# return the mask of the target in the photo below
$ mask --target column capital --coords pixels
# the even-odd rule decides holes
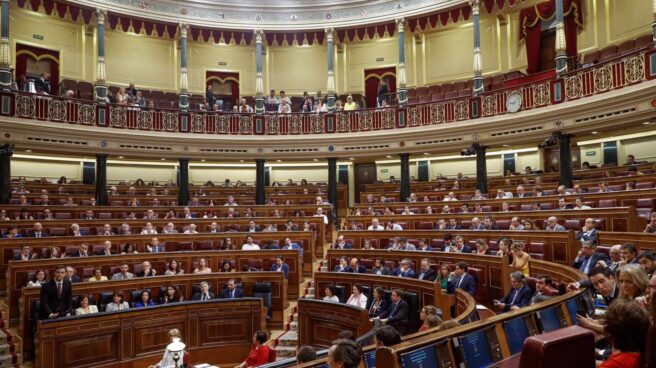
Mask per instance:
[[[107,10],[103,9],[97,8],[95,12],[98,26],[99,25],[104,25],[107,14]]]
[[[334,38],[334,29],[331,27],[327,27],[329,28],[325,28],[325,30],[326,38],[327,42],[333,42]]]
[[[480,14],[480,0],[469,0],[472,10],[473,15],[476,16]]]
[[[395,21],[397,25],[397,30],[399,33],[403,33],[406,21],[405,18],[396,18]]]
[[[262,29],[256,29],[258,30],[254,30],[255,40],[256,44],[260,44],[263,42],[264,32]]]
[[[106,161],[108,157],[108,154],[96,154],[96,159],[99,161]]]
[[[186,38],[188,37],[189,25],[185,23],[179,23],[178,25],[180,32],[180,38]]]
[[[0,156],[11,156],[13,155],[13,151],[14,145],[12,144],[2,144],[4,145],[0,145]]]

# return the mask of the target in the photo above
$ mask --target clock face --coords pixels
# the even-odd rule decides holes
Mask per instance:
[[[514,91],[509,94],[507,98],[506,105],[507,110],[512,113],[519,111],[521,109],[522,101],[522,97],[520,92]]]

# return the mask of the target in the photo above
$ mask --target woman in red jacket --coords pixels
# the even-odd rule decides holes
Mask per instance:
[[[645,309],[641,307],[639,303],[620,299],[616,299],[610,306],[606,315],[606,322],[605,331],[610,337],[612,348],[612,354],[599,368],[639,368],[640,354],[645,352],[645,343],[647,339],[647,332],[650,326],[649,315]]]
[[[249,354],[245,361],[237,367],[244,368],[257,367],[265,364],[269,362],[271,353],[271,348],[264,344],[267,340],[267,333],[262,331],[258,331],[254,334],[252,339],[253,345]]]

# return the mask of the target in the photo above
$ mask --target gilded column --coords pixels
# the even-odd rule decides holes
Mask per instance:
[[[1,20],[2,24],[0,30],[0,88],[7,90],[11,88],[12,77],[11,66],[11,55],[9,37],[9,18],[10,4],[9,0],[2,0],[0,4],[1,16]]]
[[[327,42],[327,64],[328,68],[327,83],[327,109],[330,113],[334,111],[335,103],[335,88],[334,65],[334,28],[326,28],[325,30]]]
[[[410,153],[399,153],[400,159],[401,178],[400,193],[400,202],[407,202],[411,194],[410,176],[409,165],[409,161]]]
[[[11,190],[11,158],[13,154],[13,144],[4,144],[0,146],[0,204],[9,204],[11,200],[12,191]]]
[[[255,114],[262,114],[265,112],[264,103],[264,90],[262,60],[262,45],[264,34],[262,30],[255,30],[256,50],[256,85],[255,108]]]
[[[179,107],[181,111],[186,112],[189,108],[188,80],[188,74],[187,69],[188,61],[187,63],[188,51],[188,29],[189,29],[187,24],[179,24],[180,36],[181,61],[180,66],[180,84],[179,103]]]
[[[556,70],[557,76],[567,72],[567,61],[566,42],[564,26],[564,19],[563,0],[555,0],[556,8],[556,41],[555,45],[556,51]]]
[[[104,206],[108,205],[107,182],[107,162],[108,154],[96,154],[96,169],[95,183],[96,187],[95,192],[96,204],[99,206]]]
[[[473,70],[474,74],[473,81],[473,94],[477,95],[484,92],[484,88],[482,72],[482,63],[480,43],[480,0],[470,0],[472,10],[473,20],[474,47],[473,52]]]
[[[106,10],[96,9],[97,25],[96,35],[97,41],[97,65],[96,70],[95,93],[95,98],[96,102],[103,104],[106,102],[107,93],[105,61],[105,19],[107,14]]]
[[[399,87],[398,94],[398,98],[399,106],[405,106],[407,103],[407,82],[405,64],[404,30],[405,20],[406,19],[402,18],[397,20],[398,48],[398,54],[399,61],[398,68],[398,83]]]
[[[488,192],[487,178],[486,155],[487,146],[484,146],[478,143],[474,143],[471,147],[475,150],[476,156],[476,189],[480,190],[482,194]]]

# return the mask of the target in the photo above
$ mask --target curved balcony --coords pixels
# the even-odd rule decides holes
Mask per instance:
[[[241,147],[224,152],[246,155],[251,153],[304,154],[324,151],[343,156],[397,148],[420,150],[451,149],[450,144],[461,146],[469,140],[482,140],[533,139],[554,130],[567,129],[581,133],[603,128],[604,118],[619,118],[609,123],[608,128],[619,128],[632,115],[637,122],[648,118],[650,110],[639,106],[626,107],[637,102],[645,104],[651,101],[655,85],[652,81],[656,76],[656,50],[644,49],[628,55],[566,74],[560,78],[550,77],[474,96],[406,106],[333,113],[305,114],[248,114],[152,109],[98,104],[87,101],[21,93],[2,93],[1,126],[17,136],[4,136],[17,143],[29,133],[48,131],[48,135],[64,133],[66,137],[98,139],[99,134],[132,141],[170,143],[172,137],[181,138],[174,143],[186,144],[187,152],[218,152],[192,148],[193,144],[233,145],[238,142]],[[517,113],[509,112],[507,106],[509,96],[519,96],[520,107]],[[461,134],[466,136],[426,140],[426,135]],[[590,111],[601,111],[610,108],[609,114],[590,116]],[[378,146],[349,148],[346,144],[356,143]],[[293,150],[280,150],[280,144],[295,144]],[[98,141],[100,148],[113,148],[105,141]]]

